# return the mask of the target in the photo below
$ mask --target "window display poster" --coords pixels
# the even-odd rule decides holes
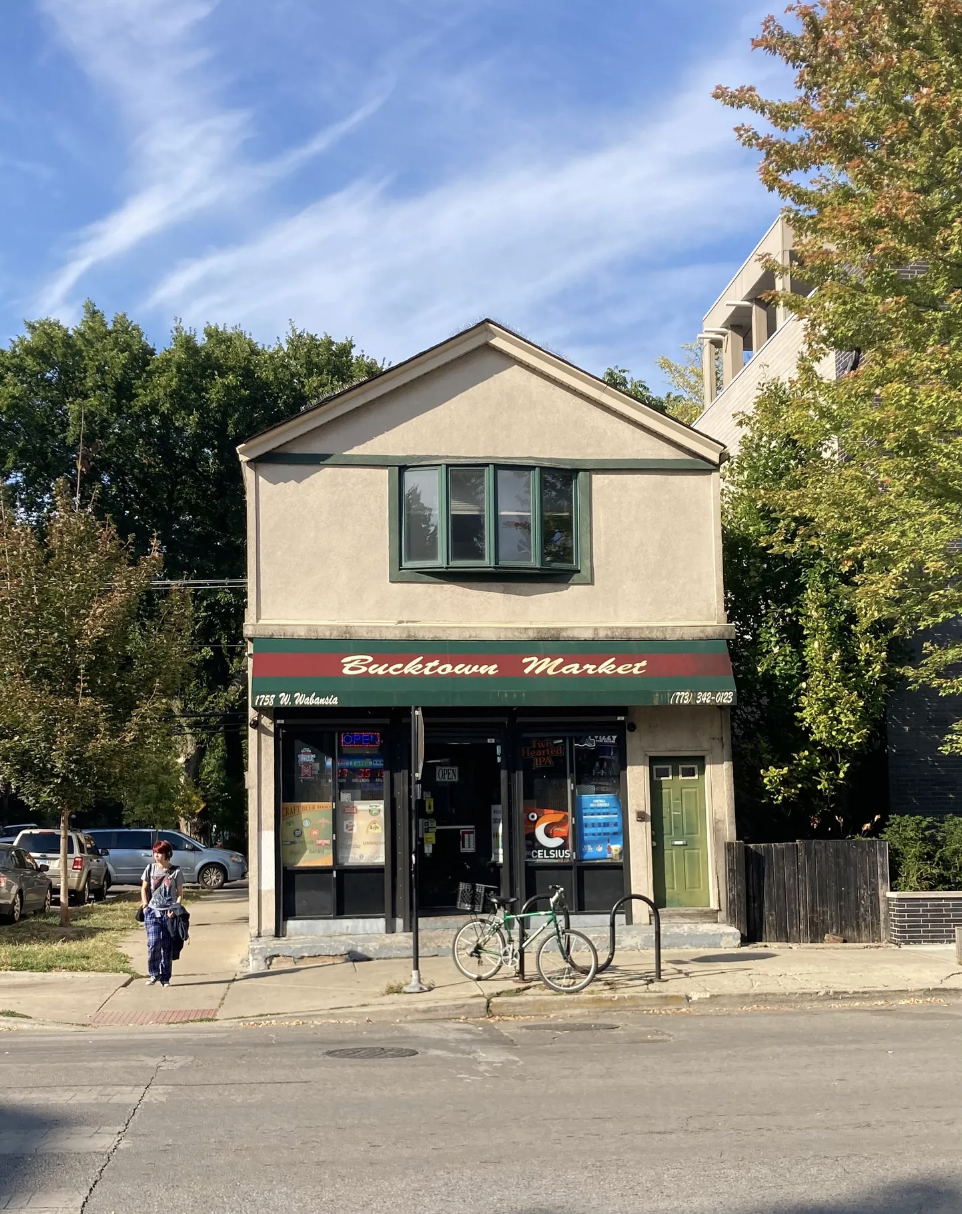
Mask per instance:
[[[583,861],[599,860],[618,861],[623,860],[623,819],[620,797],[614,794],[598,794],[594,795],[579,795],[576,799],[577,810],[579,859]]]
[[[339,865],[382,865],[385,859],[384,834],[384,804],[382,800],[358,801],[342,799],[337,804],[337,859]]]
[[[288,868],[333,867],[333,842],[332,838],[333,806],[331,802],[305,802],[284,802],[281,807],[281,854],[283,866]]]
[[[570,861],[572,857],[569,843],[570,815],[565,811],[534,807],[524,809],[525,844],[526,860],[534,862]]]

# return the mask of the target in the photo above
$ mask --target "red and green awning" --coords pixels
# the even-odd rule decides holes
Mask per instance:
[[[726,641],[506,642],[299,640],[260,638],[253,640],[251,691],[253,707],[366,707],[420,705],[428,706],[677,705],[732,705],[735,700],[735,688]]]

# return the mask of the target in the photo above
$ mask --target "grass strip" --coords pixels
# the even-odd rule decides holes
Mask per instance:
[[[61,971],[135,974],[128,957],[118,945],[138,925],[135,918],[140,899],[139,891],[131,890],[111,895],[107,901],[70,909],[70,926],[62,927],[58,908],[54,907],[49,913],[24,916],[18,924],[0,926],[0,971],[47,972]],[[200,895],[192,890],[185,895],[185,902],[193,902]]]

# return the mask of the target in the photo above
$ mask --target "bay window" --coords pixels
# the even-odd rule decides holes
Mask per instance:
[[[571,469],[486,465],[417,466],[400,470],[400,567],[417,570],[473,568],[524,571],[575,571],[579,569],[579,474]]]

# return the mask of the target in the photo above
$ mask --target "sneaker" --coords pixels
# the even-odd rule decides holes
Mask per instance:
[[[161,985],[166,988],[170,986],[170,982],[169,981],[161,980]]]
[[[155,984],[159,980],[155,977],[151,976],[146,979],[146,985],[150,986]]]

